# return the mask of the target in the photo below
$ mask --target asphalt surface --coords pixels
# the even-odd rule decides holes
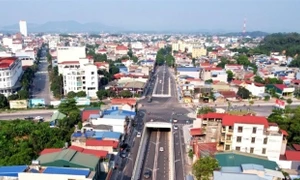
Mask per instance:
[[[46,59],[44,60],[40,60],[40,62],[38,66],[38,70],[35,74],[35,77],[33,81],[33,87],[31,90],[31,97],[33,98],[40,99],[44,99],[46,105],[50,104],[51,99],[50,96],[50,87],[48,71],[48,65],[49,65]],[[46,57],[46,50],[43,50],[41,59]]]
[[[9,120],[20,119],[24,119],[24,118],[29,116],[33,117],[40,116],[44,117],[45,120],[50,120],[53,113],[56,110],[46,110],[42,109],[40,110],[30,110],[18,111],[9,113],[5,113],[5,112],[0,113],[0,120]]]
[[[157,68],[156,78],[157,84],[155,90],[154,88],[154,92],[155,94],[159,94],[168,95],[169,93],[169,79],[170,77],[168,71],[168,67],[166,66],[161,66]]]

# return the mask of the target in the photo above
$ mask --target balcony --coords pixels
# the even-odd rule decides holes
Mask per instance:
[[[232,134],[233,133],[233,129],[228,129],[227,132],[227,134]]]
[[[82,86],[82,82],[77,82],[77,86]]]
[[[232,142],[232,140],[230,139],[226,139],[225,143],[227,144],[231,144]]]

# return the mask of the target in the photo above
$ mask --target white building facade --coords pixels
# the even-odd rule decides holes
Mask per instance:
[[[99,81],[97,71],[97,67],[93,64],[87,59],[82,59],[79,61],[71,61],[63,62],[58,64],[59,73],[63,75],[64,94],[67,94],[72,91],[74,92],[85,91],[88,97],[95,98],[97,98],[98,84]]]
[[[22,74],[23,70],[22,69],[22,65],[21,60],[18,59],[14,57],[9,57],[11,58],[0,58],[0,94],[4,94],[6,97],[14,93],[16,86],[17,83],[19,79]]]
[[[57,59],[58,63],[60,63],[68,61],[77,61],[82,58],[86,58],[86,47],[84,46],[80,47],[57,47]]]
[[[20,32],[23,36],[27,37],[27,22],[22,20],[20,21],[19,22],[19,26]]]

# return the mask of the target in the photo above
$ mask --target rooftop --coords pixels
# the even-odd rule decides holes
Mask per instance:
[[[0,56],[0,68],[9,68],[14,62],[17,58],[15,57],[5,57],[1,58]]]
[[[278,166],[276,162],[268,160],[266,157],[256,155],[252,154],[234,151],[230,151],[232,152],[228,152],[218,153],[215,155],[215,157],[218,161],[220,166],[240,166],[243,164],[254,164],[261,165],[265,168],[274,170],[278,170]]]
[[[266,128],[269,126],[268,121],[265,117],[253,116],[245,115],[247,116],[241,116],[229,115],[225,115],[222,120],[222,125],[225,126],[232,126],[236,123],[243,124],[253,124],[264,125],[265,129]]]
[[[6,176],[13,177],[18,177],[18,173],[23,172],[29,167],[26,165],[21,165],[19,166],[1,166],[0,169],[0,177]]]
[[[116,148],[118,147],[119,143],[118,141],[110,140],[101,140],[91,139],[87,139],[86,142],[86,146],[106,146]]]

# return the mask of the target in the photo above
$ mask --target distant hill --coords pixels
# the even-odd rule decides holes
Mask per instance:
[[[249,36],[254,38],[257,37],[263,37],[269,35],[269,33],[258,31],[254,31],[250,32],[246,32],[244,35],[242,32],[234,32],[222,34],[222,36]]]
[[[74,21],[51,21],[40,25],[36,24],[29,23],[27,24],[28,28],[28,32],[35,32],[33,33],[40,32],[52,32],[65,33],[86,32],[96,32],[107,31],[112,32],[119,31],[123,30],[120,28],[109,26],[99,23],[94,22],[88,23],[81,23]],[[13,24],[15,25],[3,26],[5,27],[0,27],[0,31],[5,31],[18,32],[19,30],[19,24]]]

